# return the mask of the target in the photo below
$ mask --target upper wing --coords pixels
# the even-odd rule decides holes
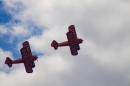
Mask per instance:
[[[27,49],[25,48],[21,48],[20,53],[21,51],[22,59],[23,59],[25,68],[27,73],[32,73],[33,72],[30,61],[27,51]]]
[[[74,39],[73,32],[67,32],[66,36],[67,34],[67,37],[69,44],[72,56],[73,55],[77,55],[78,54],[75,43],[74,41],[76,41]]]
[[[26,48],[27,50],[28,56],[31,57],[32,55],[32,54],[29,43],[30,42],[27,41],[23,42],[22,46],[23,44],[23,48]],[[29,59],[31,59],[30,57]]]
[[[69,32],[73,32],[74,39],[76,42],[77,37],[76,30],[75,31],[75,26],[73,25],[71,25],[68,27],[69,31]]]

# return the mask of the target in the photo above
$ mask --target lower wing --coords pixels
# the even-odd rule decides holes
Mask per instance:
[[[75,40],[74,39],[73,32],[67,32],[66,36],[67,34],[67,38],[69,43],[70,49],[72,55],[78,55],[78,53],[76,47]]]
[[[25,48],[21,48],[20,52],[21,50],[21,53],[24,63],[25,68],[27,73],[32,73],[33,72],[29,58],[27,53],[27,49]]]

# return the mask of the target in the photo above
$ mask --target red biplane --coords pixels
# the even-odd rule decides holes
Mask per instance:
[[[68,41],[62,42],[63,43],[58,43],[54,40],[52,41],[51,46],[54,47],[55,51],[56,49],[57,51],[58,47],[65,46],[69,46],[70,48],[71,54],[74,55],[78,55],[78,50],[80,50],[80,48],[79,44],[83,42],[84,41],[80,38],[77,38],[76,29],[75,31],[75,26],[74,25],[70,25],[68,28],[69,31],[66,33]]]
[[[32,55],[32,54],[29,43],[30,42],[26,41],[24,42],[23,42],[22,46],[23,44],[23,48],[20,49],[22,50],[20,50],[22,58],[16,60],[12,60],[8,57],[6,58],[5,63],[6,64],[10,67],[12,67],[12,64],[24,63],[25,68],[27,73],[32,73],[33,71],[32,67],[33,69],[35,66],[35,65],[34,61],[37,60],[38,57],[36,55]]]

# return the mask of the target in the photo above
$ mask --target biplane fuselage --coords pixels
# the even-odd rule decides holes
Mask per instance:
[[[55,51],[56,49],[57,51],[58,47],[66,46],[69,46],[70,48],[71,54],[74,55],[78,55],[78,50],[80,50],[80,48],[79,44],[80,44],[84,41],[80,38],[77,38],[76,30],[75,29],[74,25],[70,25],[68,28],[68,30],[69,30],[66,34],[68,41],[63,41],[65,42],[58,43],[54,40],[52,41],[51,46],[54,47]]]
[[[24,63],[25,69],[27,73],[31,73],[34,71],[31,69],[35,67],[35,65],[34,61],[37,60],[38,57],[34,55],[32,55],[32,54],[29,43],[30,42],[26,41],[24,42],[23,42],[22,46],[23,44],[23,48],[20,49],[22,50],[20,50],[22,58],[16,60],[12,60],[8,57],[6,58],[5,63],[6,64],[10,67],[12,67],[12,64],[15,64]]]

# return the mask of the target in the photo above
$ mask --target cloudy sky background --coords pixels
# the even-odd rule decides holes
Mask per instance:
[[[130,1],[128,0],[74,0],[15,0],[0,0],[0,57],[1,55],[0,62],[0,85],[3,86],[130,86],[130,52],[129,54],[130,48],[130,16],[129,18],[130,12]],[[21,56],[19,51],[22,46],[21,43],[27,40],[30,42],[31,48],[34,54],[37,54],[39,58],[37,63],[35,62],[36,66],[32,74],[27,74],[23,64],[15,65],[11,68],[4,64],[4,62],[7,56],[13,59],[17,59]],[[72,56],[70,53],[69,47],[59,48],[55,51],[50,45],[54,39],[58,42],[67,41],[66,34],[68,30],[68,25],[75,25],[78,37],[84,40],[82,44],[80,45],[81,49],[79,52],[78,56]]]

